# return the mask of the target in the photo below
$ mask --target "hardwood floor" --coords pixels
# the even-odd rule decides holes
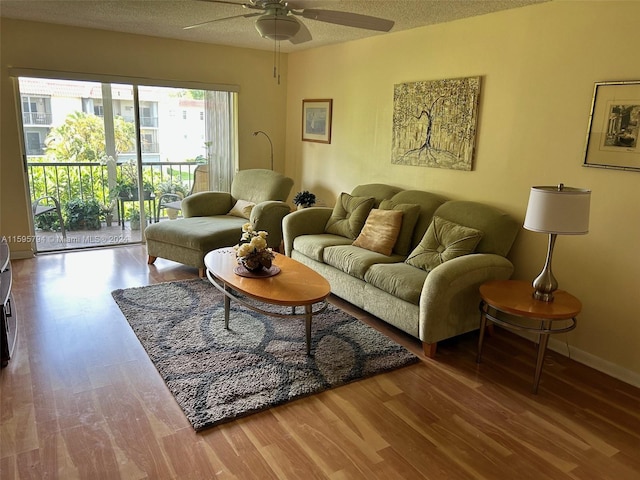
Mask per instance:
[[[197,271],[161,259],[148,267],[144,246],[124,247],[38,256],[34,259],[13,261],[14,294],[19,326],[17,352],[0,375],[0,479],[151,479],[276,478],[387,479],[391,478],[466,479],[640,479],[640,390],[549,351],[537,396],[531,393],[535,354],[534,344],[500,329],[485,342],[482,366],[475,363],[477,335],[472,334],[439,345],[436,359],[422,357],[420,342],[396,331],[336,298],[334,302],[354,315],[385,332],[423,358],[420,363],[290,403],[195,434],[109,294],[114,289],[196,277]]]

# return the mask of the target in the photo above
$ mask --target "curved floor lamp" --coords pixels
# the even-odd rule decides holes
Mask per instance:
[[[537,186],[531,187],[530,196],[523,228],[531,231],[549,234],[549,240],[546,260],[542,271],[533,282],[534,291],[533,297],[538,300],[546,302],[552,302],[554,298],[553,293],[558,287],[558,283],[553,274],[551,267],[553,251],[557,235],[579,235],[588,233],[589,225],[590,197],[591,190],[569,187],[560,184],[556,186]]]
[[[270,146],[271,169],[273,172],[273,145],[271,140],[269,136],[263,131],[255,131],[254,133],[253,131],[253,136],[257,136],[258,134],[262,134],[268,139]]]

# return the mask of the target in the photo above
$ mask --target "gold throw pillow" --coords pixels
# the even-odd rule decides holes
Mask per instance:
[[[399,210],[390,210],[372,209],[369,214],[362,230],[352,245],[356,246],[388,256],[391,255],[394,246],[398,237],[402,223],[403,212]]]

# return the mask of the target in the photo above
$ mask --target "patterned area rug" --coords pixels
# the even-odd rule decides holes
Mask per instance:
[[[304,320],[267,317],[232,301],[229,330],[225,330],[223,296],[207,280],[189,280],[114,291],[112,295],[162,377],[195,430],[199,430],[308,395],[416,362],[418,358],[403,347],[332,305],[312,319],[312,354],[306,355]]]

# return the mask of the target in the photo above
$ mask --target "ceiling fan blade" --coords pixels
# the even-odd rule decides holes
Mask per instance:
[[[239,18],[248,18],[263,15],[260,13],[252,13],[250,14],[238,15],[227,17],[216,19],[198,23],[184,27],[183,26],[183,30],[187,30],[197,28],[213,23],[232,19]]]
[[[241,6],[247,8],[251,4],[248,4],[244,2],[239,2],[241,3],[231,1],[223,0],[200,0],[198,1],[203,1],[209,3],[215,3],[232,5]]]
[[[237,2],[225,0],[196,0],[209,3],[214,3],[239,6],[244,8],[258,10],[266,10],[260,5],[255,3],[255,1],[243,2]]]
[[[288,40],[293,44],[299,44],[307,42],[312,40],[312,36],[310,32],[304,23],[298,20],[299,26],[300,24],[300,29],[296,35]]]
[[[389,32],[394,25],[394,21],[384,19],[365,15],[347,12],[319,9],[305,9],[300,12],[291,11],[292,14],[300,15],[305,18],[341,25],[371,30]]]

